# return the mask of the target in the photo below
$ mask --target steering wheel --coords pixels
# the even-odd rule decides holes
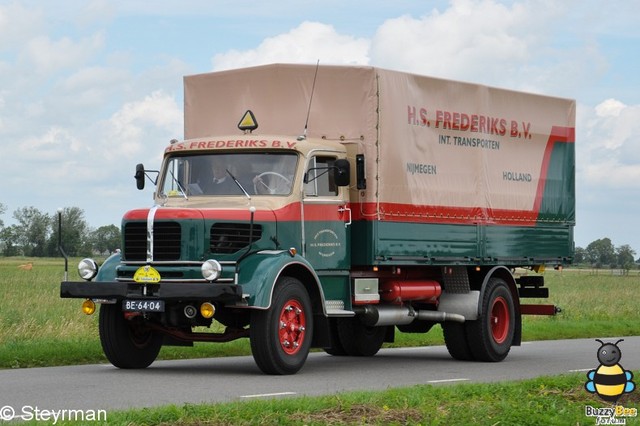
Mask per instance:
[[[254,185],[254,190],[256,194],[283,194],[288,192],[291,184],[291,180],[279,173],[270,171],[266,171],[256,176],[253,181]],[[266,183],[264,178],[268,177],[267,176],[271,176],[267,179]]]

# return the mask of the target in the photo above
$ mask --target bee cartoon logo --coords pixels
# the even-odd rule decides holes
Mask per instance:
[[[609,402],[615,403],[622,394],[632,392],[635,388],[635,383],[632,381],[633,373],[624,369],[619,363],[622,355],[618,344],[625,339],[621,339],[614,343],[605,343],[598,339],[594,339],[601,344],[597,352],[597,357],[600,364],[597,369],[591,370],[587,373],[588,380],[584,387],[588,392],[597,394],[602,399]]]

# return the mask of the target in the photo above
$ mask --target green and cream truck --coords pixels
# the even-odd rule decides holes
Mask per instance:
[[[551,304],[524,304],[522,299],[549,297],[541,270],[561,267],[573,261],[575,212],[575,101],[362,66],[321,66],[276,64],[184,77],[185,139],[168,144],[159,171],[136,167],[135,176],[139,190],[149,181],[155,186],[152,206],[128,211],[121,220],[122,248],[100,265],[88,258],[78,264],[82,280],[61,282],[61,298],[83,298],[82,311],[91,315],[99,307],[99,335],[106,358],[118,368],[145,368],[154,361],[162,345],[191,345],[195,342],[224,342],[248,337],[256,364],[266,374],[294,374],[302,368],[312,346],[336,356],[372,356],[398,332],[427,333],[436,323],[442,326],[448,351],[456,360],[503,361],[512,346],[521,344],[522,314],[553,315],[557,308]]]

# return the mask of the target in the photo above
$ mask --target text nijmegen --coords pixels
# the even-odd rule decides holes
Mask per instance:
[[[437,170],[436,165],[432,164],[407,163],[407,172],[413,175],[417,173],[420,174],[426,174],[433,175],[437,174]]]

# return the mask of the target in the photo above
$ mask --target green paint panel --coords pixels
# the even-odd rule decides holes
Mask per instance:
[[[540,211],[538,220],[542,222],[557,222],[575,224],[575,144],[558,142],[554,144],[550,159]]]
[[[569,258],[573,257],[573,226],[567,226],[506,227],[498,226],[488,226],[484,228],[486,257],[494,258],[502,261],[495,262],[507,265],[521,266],[539,263],[543,261],[552,261],[558,259]]]
[[[330,275],[319,274],[319,276],[324,294],[326,300],[341,300],[345,302],[345,305],[349,304],[351,299],[350,288],[350,282],[349,271],[335,271],[336,274]],[[342,274],[338,273],[342,272]]]
[[[354,265],[393,264],[486,264],[521,266],[532,265],[561,258],[570,258],[573,254],[573,226],[569,225],[525,227],[434,224],[391,222],[362,222],[353,223],[352,261]]]

